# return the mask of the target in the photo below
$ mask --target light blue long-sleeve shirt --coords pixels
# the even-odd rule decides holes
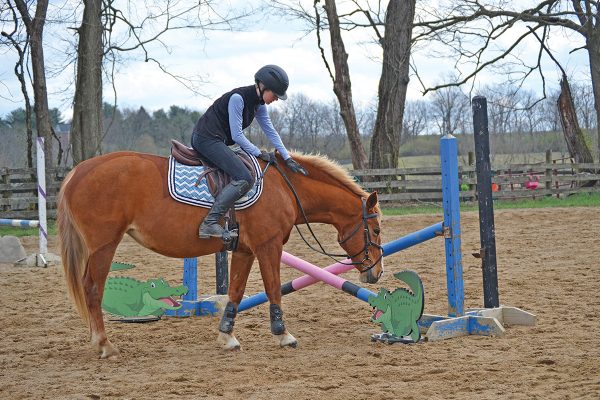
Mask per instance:
[[[232,140],[236,142],[243,150],[255,156],[260,155],[261,150],[247,139],[242,130],[242,115],[244,104],[243,97],[239,94],[235,93],[230,98],[228,105],[229,122]],[[280,136],[273,126],[267,111],[267,106],[263,104],[258,107],[255,114],[255,118],[270,142],[286,161],[290,156],[281,139]]]

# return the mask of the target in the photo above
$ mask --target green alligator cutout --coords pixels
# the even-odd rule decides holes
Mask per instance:
[[[112,314],[125,317],[132,317],[153,315],[159,317],[163,315],[166,310],[176,310],[181,308],[181,304],[174,300],[171,296],[181,296],[187,293],[188,287],[181,285],[176,287],[172,287],[163,279],[150,279],[144,282],[130,277],[110,277],[106,281],[102,304],[102,308],[106,311]],[[113,263],[110,271],[130,269],[136,267],[132,265],[120,263]]]
[[[418,342],[420,338],[419,328],[417,322],[421,318],[424,308],[424,293],[422,281],[418,275],[413,271],[401,271],[393,276],[407,284],[410,290],[403,288],[399,288],[390,293],[387,289],[381,288],[376,296],[369,296],[368,300],[369,304],[375,308],[372,321],[381,325],[383,331],[398,337],[402,337],[410,335],[414,342]]]

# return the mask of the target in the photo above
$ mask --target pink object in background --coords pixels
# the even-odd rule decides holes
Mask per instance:
[[[525,188],[533,190],[538,188],[539,184],[539,176],[535,176],[529,175],[529,180],[525,182]]]

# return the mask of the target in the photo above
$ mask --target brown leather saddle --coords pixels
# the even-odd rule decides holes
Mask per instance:
[[[173,139],[171,150],[171,156],[180,163],[189,166],[203,166],[204,168],[197,178],[195,185],[198,186],[203,178],[206,177],[209,190],[215,198],[221,191],[231,180],[230,176],[215,166],[203,160],[199,154],[193,149]],[[232,251],[237,248],[239,235],[239,225],[237,222],[235,214],[235,207],[231,207],[225,215],[225,227],[226,233],[223,238],[224,245],[223,250],[228,250]],[[255,182],[257,178],[253,162],[245,152],[235,152],[239,157],[251,174]],[[236,235],[230,235],[232,231],[236,231]]]
[[[231,177],[215,166],[204,160],[201,157],[194,149],[181,143],[176,140],[172,139],[171,154],[179,163],[190,166],[204,166],[204,170],[200,173],[195,185],[198,186],[203,178],[206,177],[209,188],[213,197],[216,197],[226,185],[230,183]],[[251,174],[255,182],[257,178],[254,166],[249,156],[244,152],[235,152],[239,157]]]

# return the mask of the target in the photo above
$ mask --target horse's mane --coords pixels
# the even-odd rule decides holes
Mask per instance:
[[[293,153],[293,157],[303,166],[310,170],[310,174],[311,178],[332,183],[338,182],[352,192],[361,197],[368,197],[369,194],[357,184],[353,177],[349,174],[347,170],[335,161],[330,159],[326,156],[318,154]]]

